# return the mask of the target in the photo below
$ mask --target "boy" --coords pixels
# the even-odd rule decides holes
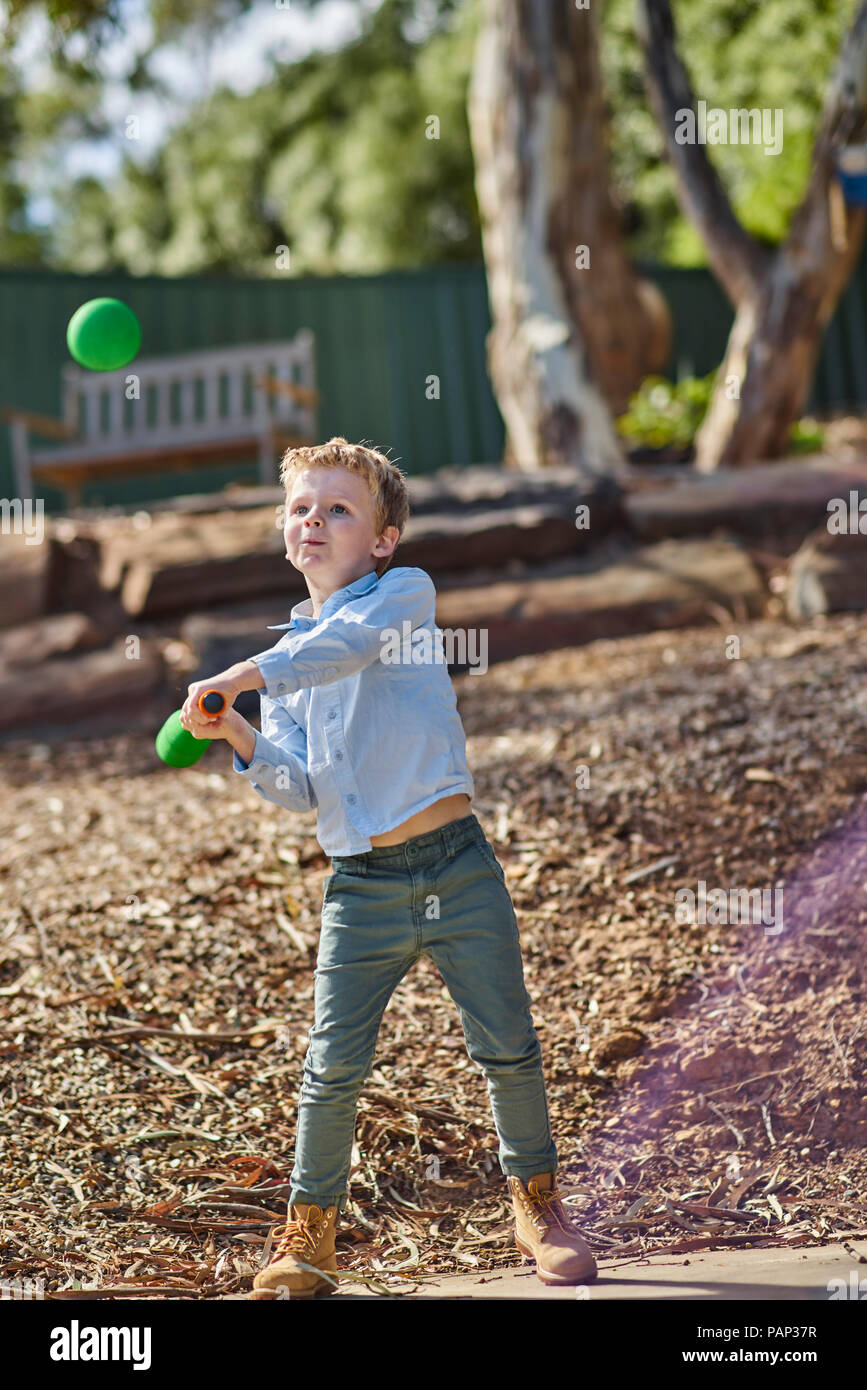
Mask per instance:
[[[334,1287],[315,1271],[336,1272],[335,1222],[345,1208],[358,1095],[372,1065],[380,1023],[393,990],[422,953],[433,958],[460,1013],[468,1054],[485,1072],[499,1143],[499,1161],[512,1193],[518,1248],[535,1259],[537,1276],[547,1284],[581,1284],[596,1276],[595,1260],[562,1206],[555,1182],[557,1152],[551,1135],[539,1044],[531,1019],[516,918],[502,870],[470,805],[475,786],[466,761],[465,737],[435,621],[435,587],[423,569],[388,567],[410,513],[405,477],[385,455],[336,436],[323,445],[287,450],[280,468],[286,492],[285,557],[304,575],[310,597],[296,605],[277,645],[215,677],[190,686],[180,721],[198,737],[225,737],[234,749],[233,767],[265,798],[293,810],[318,810],[317,837],[333,869],[325,884],[314,990],[314,1023],[305,1060],[286,1225],[278,1227],[271,1262],[254,1278],[254,1297],[313,1297]],[[261,733],[231,708],[239,692],[260,689]],[[227,696],[227,713],[209,722],[195,708],[202,691],[217,688]],[[428,916],[433,894],[439,914]]]

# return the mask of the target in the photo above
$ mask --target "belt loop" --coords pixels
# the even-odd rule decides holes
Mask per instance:
[[[443,828],[447,835],[447,841],[444,847],[444,857],[450,859],[454,857],[456,832],[455,827],[456,822],[450,822]]]
[[[472,823],[466,824],[468,818],[461,818],[460,821],[450,822],[443,828],[448,835],[448,840],[446,851],[448,858],[454,858],[458,851],[459,845],[469,842],[477,832],[477,828]]]

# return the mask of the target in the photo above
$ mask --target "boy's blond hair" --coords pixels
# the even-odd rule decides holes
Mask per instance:
[[[405,474],[390,460],[378,451],[359,444],[350,444],[344,437],[336,436],[319,445],[291,447],[284,453],[280,465],[280,480],[285,489],[288,501],[296,477],[305,469],[317,467],[343,468],[364,478],[372,498],[376,535],[380,536],[389,526],[396,526],[401,536],[409,516],[410,506]],[[394,557],[394,550],[391,556],[380,558],[375,567],[380,578]]]

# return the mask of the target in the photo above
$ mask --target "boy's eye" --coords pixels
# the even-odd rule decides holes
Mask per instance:
[[[347,510],[344,504],[332,504],[332,510],[334,507],[338,507],[345,512]],[[296,512],[302,509],[306,509],[304,504],[297,504],[295,509],[295,513]]]

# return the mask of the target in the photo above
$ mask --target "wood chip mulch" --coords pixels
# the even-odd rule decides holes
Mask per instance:
[[[843,1241],[857,1260],[867,1256],[867,1091],[864,935],[867,916],[867,632],[860,616],[842,615],[797,629],[770,620],[738,625],[740,657],[726,657],[730,626],[663,632],[525,658],[455,679],[477,791],[474,807],[503,865],[516,908],[567,1206],[599,1259],[654,1252]],[[247,1298],[274,1225],[285,1219],[299,1085],[313,1010],[313,977],[323,882],[331,867],[314,838],[315,815],[290,816],[234,777],[225,744],[183,772],[162,767],[149,739],[138,734],[102,740],[9,744],[0,755],[0,1281],[41,1280],[45,1298]],[[494,1271],[521,1263],[484,1078],[467,1056],[457,1013],[432,962],[424,957],[396,990],[383,1021],[374,1068],[360,1100],[347,1213],[337,1232],[340,1270],[380,1292],[408,1291],[443,1273]],[[675,892],[782,886],[784,926],[679,920]]]

